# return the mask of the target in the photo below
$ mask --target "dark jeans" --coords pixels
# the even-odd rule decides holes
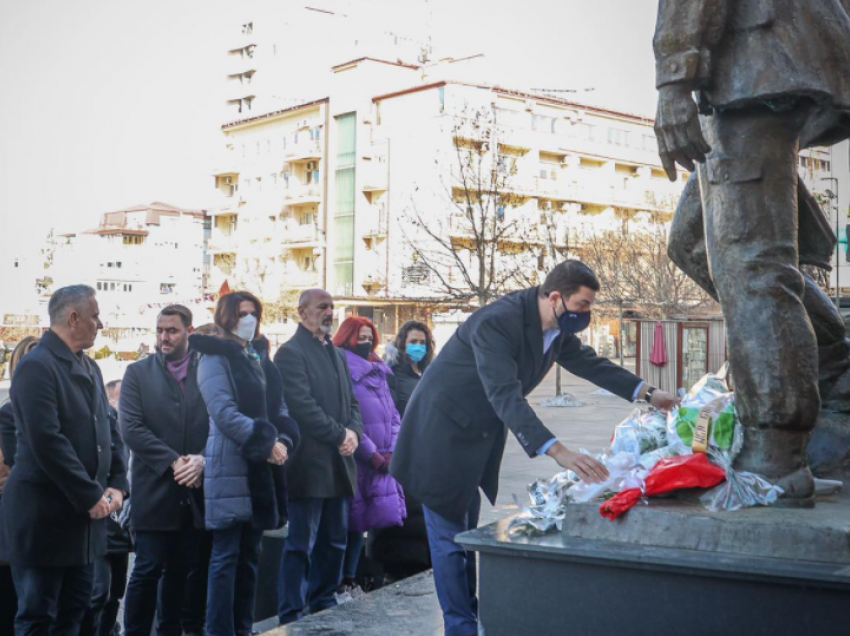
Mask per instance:
[[[212,531],[213,544],[208,577],[208,581],[206,630],[209,636],[234,636],[234,634],[250,634],[253,625],[259,555],[263,532],[254,528],[248,523],[241,523],[231,528]]]
[[[80,636],[110,636],[116,623],[120,604],[126,590],[129,554],[125,552],[105,555],[94,562],[94,581],[92,597],[89,607],[85,614],[80,632]]]
[[[212,548],[212,534],[208,532],[202,532],[202,538],[197,561],[188,574],[182,612],[182,629],[185,634],[201,634],[205,629],[208,580],[208,574]]]
[[[85,613],[90,604],[92,594],[94,574],[94,565],[61,568],[57,567],[31,567],[12,565],[12,572],[15,588],[18,594],[18,611],[15,621],[16,636],[77,636]]]
[[[348,532],[347,539],[347,544],[343,568],[343,579],[355,579],[357,574],[358,567],[364,544],[364,534],[361,532]]]
[[[443,613],[445,636],[474,636],[478,633],[477,620],[478,602],[476,592],[477,585],[475,552],[468,552],[455,541],[455,535],[477,527],[480,508],[480,494],[477,492],[461,523],[448,520],[423,506],[432,560],[435,585],[439,602]]]
[[[334,594],[340,585],[347,542],[350,497],[332,498],[301,498],[288,500],[289,527],[282,557],[278,589],[279,595],[279,624],[287,624],[299,619],[303,614],[306,603],[314,613],[336,605]]]
[[[17,596],[12,578],[11,568],[7,565],[2,565],[0,568],[0,636],[14,636],[14,629],[15,617],[18,605],[17,600]]]
[[[192,529],[172,531],[140,531],[136,533],[135,544],[136,558],[126,593],[124,624],[126,636],[150,636],[154,618],[158,613],[157,636],[182,636],[181,617],[188,573],[196,565],[204,532]],[[160,601],[158,604],[158,588],[161,584]]]

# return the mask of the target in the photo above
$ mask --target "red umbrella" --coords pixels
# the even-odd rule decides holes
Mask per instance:
[[[650,357],[650,362],[654,365],[660,367],[665,366],[668,362],[667,357],[662,323],[659,320],[656,324],[653,346]]]

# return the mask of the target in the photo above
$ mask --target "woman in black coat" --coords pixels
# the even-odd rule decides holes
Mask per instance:
[[[16,449],[16,440],[15,421],[11,401],[7,399],[0,407],[0,497],[14,461]],[[0,562],[0,636],[14,636],[14,620],[17,609],[17,597],[11,575],[11,568],[6,564]],[[10,382],[18,363],[26,355],[38,344],[38,338],[28,336],[21,340],[12,353],[9,368],[9,374]]]
[[[431,568],[430,553],[421,503],[414,498],[406,496],[407,516],[404,526],[379,529],[369,532],[367,548],[369,557],[382,565],[385,574],[389,582],[402,579]],[[402,417],[409,401],[423,373],[434,357],[434,343],[432,333],[426,324],[416,321],[409,321],[402,326],[394,342],[387,345],[385,352],[385,361],[394,373],[387,377],[395,404]]]

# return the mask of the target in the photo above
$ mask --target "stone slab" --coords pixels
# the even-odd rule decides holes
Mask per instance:
[[[302,619],[289,625],[265,631],[268,636],[361,636],[436,636],[442,634],[442,617],[436,596],[432,572],[428,571],[397,583],[377,590],[345,604]]]
[[[701,504],[674,499],[651,499],[648,504],[640,504],[612,523],[599,514],[600,503],[570,506],[562,529],[566,538],[588,539],[746,556],[780,558],[813,562],[850,565],[850,496],[819,498],[815,509],[752,508],[735,512],[709,512]]]

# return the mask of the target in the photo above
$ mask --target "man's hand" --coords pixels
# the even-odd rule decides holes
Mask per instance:
[[[345,439],[343,443],[339,448],[340,455],[349,456],[353,455],[359,444],[359,439],[356,433],[350,429],[346,429]]]
[[[107,499],[107,494],[105,492],[95,506],[88,511],[91,519],[97,520],[105,518],[111,514],[109,501]]]
[[[105,491],[104,496],[109,504],[109,514],[119,511],[123,507],[124,495],[122,491],[110,487]]]
[[[592,483],[601,483],[607,480],[609,473],[606,467],[595,459],[587,455],[569,450],[559,442],[553,445],[547,452],[562,468],[573,471],[584,481]]]
[[[288,452],[286,446],[282,442],[278,441],[275,444],[272,450],[272,454],[267,461],[272,464],[279,466],[283,465],[288,458]]]
[[[185,455],[174,462],[173,468],[175,463],[179,465],[174,470],[174,476],[175,480],[179,485],[189,487],[196,487],[196,483],[199,483],[205,467],[205,458],[201,455]]]
[[[650,405],[658,409],[665,411],[669,411],[679,406],[680,400],[673,394],[659,390],[655,390],[650,397]]]
[[[676,84],[663,86],[659,90],[659,99],[655,127],[661,162],[671,182],[676,180],[676,162],[692,173],[695,169],[694,162],[704,162],[706,156],[711,150],[703,135],[700,125],[697,106],[688,87]]]

